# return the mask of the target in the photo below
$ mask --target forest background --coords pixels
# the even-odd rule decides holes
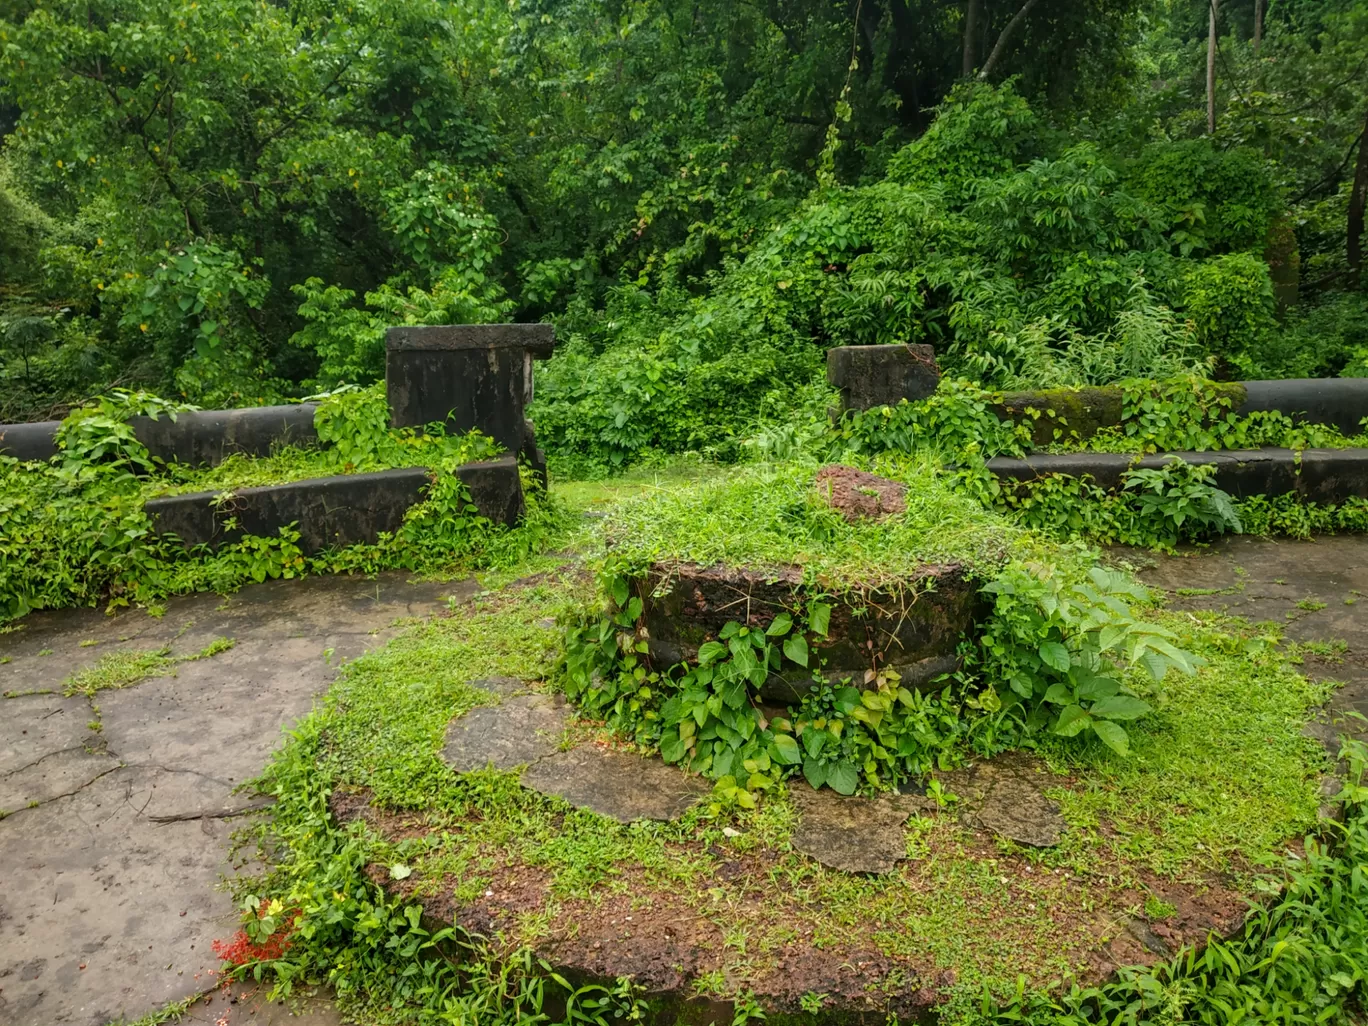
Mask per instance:
[[[383,377],[383,329],[394,324],[551,320],[558,329],[558,354],[537,372],[537,432],[559,469],[592,474],[682,451],[728,461],[825,416],[824,350],[836,345],[930,341],[945,372],[994,388],[1079,384],[1193,373],[1219,378],[1368,376],[1368,299],[1361,274],[1368,164],[1368,5],[1359,0],[641,0],[278,0],[0,0],[0,421],[53,418],[110,388],[143,388],[208,408],[283,402]]]

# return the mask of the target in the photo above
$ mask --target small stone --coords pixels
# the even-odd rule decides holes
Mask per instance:
[[[916,802],[903,796],[884,796],[879,798],[843,797],[828,789],[815,791],[804,783],[796,782],[789,787],[790,796],[798,810],[799,818],[792,835],[792,846],[827,866],[848,873],[889,873],[898,861],[906,858],[906,843],[903,825],[915,809]]]
[[[556,704],[548,695],[532,694],[506,698],[497,706],[479,707],[456,719],[449,725],[442,758],[456,772],[465,773],[490,767],[500,770],[509,770],[549,756],[558,751],[570,714],[567,707]]]
[[[814,478],[814,485],[825,502],[850,522],[854,523],[864,519],[874,519],[906,512],[906,485],[841,464],[831,464],[820,469]]]
[[[1034,847],[1052,847],[1059,843],[1066,827],[1057,804],[1043,795],[1042,789],[1050,778],[1039,761],[1021,753],[1008,753],[993,760],[979,763],[969,769],[941,775],[942,787],[961,798],[960,812],[966,821],[1019,844]]]
[[[585,745],[541,760],[528,767],[522,778],[523,785],[544,794],[561,797],[580,808],[586,808],[625,824],[640,819],[671,821],[677,819],[712,787],[706,782],[656,759]]]

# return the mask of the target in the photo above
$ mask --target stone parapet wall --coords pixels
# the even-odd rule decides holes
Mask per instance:
[[[1020,459],[1000,457],[987,461],[988,470],[1004,481],[1027,482],[1051,476],[1089,477],[1098,486],[1112,491],[1120,487],[1123,473],[1132,469],[1159,469],[1174,458],[1193,465],[1215,466],[1214,485],[1236,498],[1295,494],[1305,501],[1336,504],[1350,498],[1368,498],[1368,448],[1294,450],[1270,448],[1253,450],[1161,453],[1141,457],[1108,453],[1037,454]]]
[[[432,476],[428,468],[416,467],[310,479],[285,484],[240,489],[223,500],[217,492],[203,491],[149,500],[143,507],[158,533],[175,535],[188,550],[204,545],[214,551],[247,535],[273,537],[292,523],[300,533],[299,546],[306,555],[358,543],[374,543],[382,533],[393,533],[401,527],[409,508],[422,500]],[[511,526],[523,515],[523,493],[516,459],[508,457],[493,461],[467,464],[454,471],[470,492],[478,514],[496,524]]]
[[[288,444],[307,446],[317,443],[317,435],[313,423],[317,403],[302,403],[288,405],[179,413],[173,421],[168,415],[157,418],[137,417],[130,420],[137,438],[153,457],[162,461],[214,466],[230,455],[237,453],[253,456],[267,456],[274,446]],[[0,454],[23,460],[45,461],[57,453],[56,436],[60,420],[0,426]]]

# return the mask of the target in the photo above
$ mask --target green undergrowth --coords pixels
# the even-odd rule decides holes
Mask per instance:
[[[235,646],[235,639],[219,637],[212,640],[200,651],[182,656],[173,656],[169,645],[157,649],[145,650],[122,649],[107,653],[93,664],[74,673],[62,683],[62,694],[68,697],[78,694],[93,697],[98,691],[128,688],[158,676],[174,675],[176,667],[181,663],[197,661],[210,658]]]
[[[987,849],[949,813],[917,814],[905,826],[909,860],[892,877],[860,877],[828,870],[791,848],[794,806],[779,787],[748,811],[714,796],[671,825],[643,822],[626,827],[519,787],[515,775],[490,771],[457,776],[438,757],[450,718],[498,699],[478,686],[484,676],[513,676],[540,690],[564,687],[558,619],[572,615],[592,594],[592,580],[568,566],[408,629],[388,645],[347,665],[320,708],[297,727],[258,785],[275,798],[274,813],[252,838],[277,853],[276,867],[241,893],[247,932],[263,945],[274,931],[291,939],[284,952],[238,971],[274,980],[283,992],[313,981],[333,985],[344,1011],[367,1023],[617,1022],[646,1011],[629,983],[567,987],[533,952],[539,942],[601,906],[662,907],[698,919],[723,938],[717,969],[699,982],[700,991],[745,1002],[749,984],[775,969],[788,946],[807,939],[832,958],[857,936],[899,964],[955,973],[939,994],[957,1019],[982,1022],[1138,1022],[1205,1021],[1220,994],[1232,991],[1274,1012],[1306,999],[1331,1022],[1363,970],[1353,960],[1368,941],[1364,879],[1351,867],[1368,855],[1368,831],[1352,805],[1340,856],[1313,845],[1289,863],[1292,891],[1213,963],[1187,955],[1098,989],[1063,989],[1099,941],[1157,881],[1218,886],[1237,878],[1250,888],[1261,863],[1279,880],[1287,841],[1314,826],[1323,754],[1299,732],[1326,690],[1295,674],[1275,639],[1232,619],[1162,616],[1206,665],[1166,687],[1155,713],[1134,729],[1130,757],[1122,760],[1102,744],[1040,743],[1070,832],[1060,849],[1033,855],[1004,844]],[[496,936],[483,939],[423,925],[416,901],[451,897],[458,903],[477,901],[509,867],[546,883],[535,903]],[[357,823],[338,825],[328,798],[354,793],[405,817],[402,831],[388,836]],[[721,866],[747,860],[763,867],[764,902],[744,901],[747,883],[718,875]],[[378,887],[367,866],[415,888],[407,898]],[[953,807],[953,773],[937,772],[935,789]],[[951,765],[975,756],[967,745],[952,753]],[[594,737],[599,727],[573,727],[573,738]],[[559,1011],[571,991],[573,1013]]]
[[[612,541],[605,558],[615,572],[639,575],[653,563],[719,565],[764,570],[798,565],[809,578],[834,591],[853,585],[871,587],[908,575],[927,563],[956,563],[993,568],[1014,552],[1030,550],[1031,537],[956,489],[931,459],[875,463],[876,472],[907,485],[905,514],[852,523],[824,502],[814,484],[812,466],[774,465],[740,468],[728,475],[688,487],[655,491],[617,504],[604,522],[604,533]]]
[[[424,434],[388,428],[388,409],[381,387],[343,390],[322,398],[314,419],[322,447],[312,449],[284,448],[267,457],[232,456],[216,468],[196,469],[154,461],[127,423],[132,416],[174,417],[184,408],[143,393],[116,393],[71,413],[58,432],[58,454],[48,463],[23,463],[0,456],[0,620],[21,616],[31,610],[107,603],[111,606],[154,603],[166,596],[202,590],[231,591],[248,582],[334,572],[372,572],[389,569],[445,574],[519,562],[563,535],[573,522],[566,509],[532,481],[526,483],[528,514],[516,529],[497,526],[479,516],[454,468],[496,453],[494,443],[476,433],[449,437],[435,427]],[[213,551],[203,547],[187,551],[174,537],[157,535],[142,506],[149,497],[180,492],[213,491],[220,506],[230,511],[235,489],[304,478],[412,466],[427,466],[433,476],[424,501],[410,508],[401,527],[374,543],[305,555],[295,525],[284,525],[275,537],[244,536]]]

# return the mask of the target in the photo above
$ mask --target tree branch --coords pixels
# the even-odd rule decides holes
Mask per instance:
[[[979,72],[977,77],[977,81],[986,81],[1004,54],[1008,43],[1024,21],[1038,0],[1027,0],[1004,28],[997,40],[988,58]]]

